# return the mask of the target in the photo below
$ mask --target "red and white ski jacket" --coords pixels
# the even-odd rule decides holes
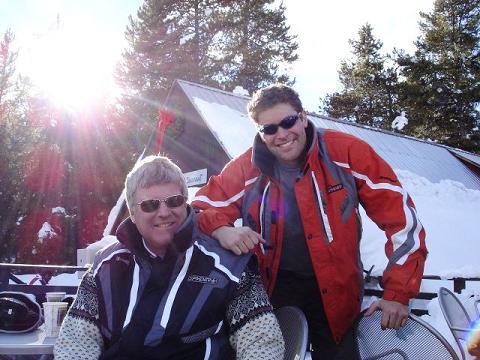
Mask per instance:
[[[417,216],[413,201],[403,188],[391,167],[365,142],[358,138],[338,131],[317,129],[310,123],[307,129],[307,154],[302,176],[297,179],[294,189],[310,256],[332,334],[337,342],[352,325],[359,313],[363,294],[363,277],[359,246],[362,232],[358,206],[360,202],[370,218],[384,231],[387,239],[385,247],[388,263],[382,278],[384,290],[383,298],[406,304],[418,294],[427,253],[425,242],[425,232]],[[284,223],[283,194],[278,182],[273,177],[273,165],[275,160],[257,134],[253,147],[237,158],[228,163],[218,176],[212,176],[206,185],[198,191],[192,203],[193,207],[200,210],[198,217],[201,229],[209,235],[220,226],[233,224],[236,219],[242,218],[244,226],[249,226],[261,234],[266,241],[265,247],[255,249],[259,260],[260,272],[267,291],[272,295],[281,256]]]

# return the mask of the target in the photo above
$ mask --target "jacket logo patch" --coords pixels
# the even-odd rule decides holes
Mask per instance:
[[[194,275],[190,275],[189,277],[188,275],[187,281],[191,282],[195,282],[204,284],[208,284],[213,285],[217,284],[218,280],[219,279],[208,277],[209,276]]]
[[[344,188],[343,184],[341,183],[334,185],[328,185],[327,188],[327,193],[330,194],[334,192],[338,191]]]

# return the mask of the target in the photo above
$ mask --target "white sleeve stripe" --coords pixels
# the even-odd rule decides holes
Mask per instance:
[[[192,201],[201,201],[206,203],[214,207],[224,207],[228,206],[239,199],[245,194],[245,190],[244,189],[238,193],[230,198],[226,200],[222,201],[216,201],[212,200],[206,196],[205,195],[195,196]],[[259,178],[257,177],[250,179],[245,182],[245,187],[252,184],[253,183]]]
[[[260,233],[263,237],[264,235],[264,228],[263,217],[265,204],[266,196],[268,190],[270,186],[270,181],[269,181],[266,186],[262,195],[262,199],[261,201],[259,213],[260,221]],[[265,254],[264,246],[261,242],[259,245],[262,253],[263,253],[264,256]],[[270,240],[268,239],[267,239],[268,241]]]
[[[211,252],[207,250],[201,245],[196,240],[194,244],[195,244],[202,252],[211,257],[214,259],[214,266],[218,269],[224,273],[233,281],[237,283],[239,283],[239,281],[238,277],[237,277],[231,273],[231,271],[221,264],[220,261],[218,254]]]
[[[129,303],[126,315],[124,322],[123,327],[124,328],[128,325],[131,320],[133,310],[136,304],[137,297],[139,285],[139,267],[137,263],[135,262],[131,289]]]
[[[352,171],[353,176],[364,181],[372,190],[378,190],[378,189],[395,191],[402,195],[403,211],[405,215],[406,223],[404,228],[391,236],[393,245],[393,251],[397,250],[401,246],[409,240],[409,234],[414,225],[414,221],[410,209],[416,214],[415,209],[409,207],[407,203],[408,194],[402,187],[386,183],[375,183],[365,175]],[[422,226],[417,216],[416,216],[416,226],[413,233],[413,246],[404,254],[400,257],[396,263],[402,265],[411,253],[415,252],[420,246],[420,241],[419,234],[422,228]],[[338,162],[334,162],[339,166],[350,169],[349,164]]]
[[[391,236],[394,252],[401,246],[409,240],[409,233],[412,229],[414,223],[407,201],[408,196],[406,192],[402,187],[386,183],[374,183],[365,175],[352,171],[353,176],[365,181],[370,188],[374,190],[380,189],[385,190],[389,190],[400,193],[402,196],[403,210],[406,222],[405,227]],[[412,246],[396,263],[402,265],[406,260],[409,254],[413,253],[415,251],[420,247],[419,231],[415,230],[413,237],[413,242]],[[417,218],[417,227],[421,225]]]
[[[417,250],[420,246],[419,234],[423,227],[419,220],[415,210],[416,209],[410,208],[415,214],[415,216],[417,220],[415,229],[413,233],[414,246],[406,253],[401,256],[398,260],[397,263],[401,265],[403,265],[407,259],[409,255]],[[407,231],[405,237],[409,235]]]
[[[95,277],[102,264],[107,261],[114,257],[115,255],[123,253],[129,253],[131,252],[127,249],[120,249],[116,251],[115,251],[101,261],[94,270],[92,274],[93,274],[93,277]]]
[[[245,182],[245,187],[255,182],[258,178],[258,175],[257,177],[250,179]]]
[[[402,187],[394,185],[387,183],[374,183],[366,176],[362,174],[352,171],[352,175],[360,179],[365,181],[370,188],[374,190],[379,189],[385,189],[397,192],[401,194],[406,197],[406,193]]]
[[[342,167],[350,169],[350,168],[349,164],[345,163],[339,162],[334,161],[335,164]]]
[[[206,196],[205,195],[195,196],[192,201],[201,201],[206,203],[214,207],[224,207],[228,206],[236,201],[244,195],[245,191],[246,190],[242,190],[242,191],[232,197],[231,198],[224,201],[214,201],[210,199]]]
[[[177,294],[179,288],[186,275],[191,259],[193,251],[193,246],[189,247],[185,254],[185,261],[168,295],[165,306],[160,323],[161,326],[165,329],[168,323],[173,305],[174,300]]]

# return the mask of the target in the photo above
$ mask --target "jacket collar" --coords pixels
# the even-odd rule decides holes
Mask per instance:
[[[179,229],[174,235],[174,237],[166,252],[166,256],[175,255],[185,252],[193,243],[194,232],[196,228],[196,222],[194,212],[191,207],[187,204],[187,217]],[[119,226],[116,232],[117,239],[129,250],[134,254],[143,258],[150,258],[149,252],[144,248],[142,240],[142,236],[139,232],[137,227],[132,221],[130,217],[127,217]]]
[[[253,146],[252,147],[252,157],[251,162],[264,174],[270,177],[274,177],[274,165],[277,160],[274,155],[270,152],[258,133],[255,137]],[[317,132],[315,131],[315,127],[309,119],[306,130],[306,145],[302,156],[307,160],[302,163],[304,169],[306,165],[307,167],[308,160],[318,140]]]

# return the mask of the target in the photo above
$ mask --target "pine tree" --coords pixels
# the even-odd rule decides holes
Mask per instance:
[[[412,135],[424,138],[430,138],[449,145],[472,151],[480,151],[480,133],[478,129],[480,118],[479,108],[480,96],[480,0],[436,0],[433,11],[429,14],[421,13],[422,20],[420,24],[421,34],[416,43],[417,49],[413,56],[402,55],[399,59],[406,80],[402,85],[401,102],[408,114],[410,121],[408,129]]]
[[[157,116],[157,110],[165,98],[170,87],[176,78],[210,84],[216,84],[212,79],[212,73],[219,62],[210,55],[208,50],[218,30],[219,25],[215,20],[215,15],[219,10],[215,8],[214,3],[206,0],[188,0],[184,1],[166,0],[146,0],[138,11],[136,18],[130,17],[130,23],[126,31],[126,36],[129,46],[123,53],[123,59],[117,70],[116,77],[124,92],[122,103],[123,108],[129,117],[137,118],[138,123],[139,147],[146,143],[146,137],[152,132]]]
[[[11,30],[7,30],[0,42],[0,203],[5,204],[0,210],[0,255],[0,260],[7,261],[15,260],[17,238],[16,229],[17,223],[23,219],[31,202],[30,193],[23,188],[23,173],[25,156],[40,135],[36,129],[29,126],[27,119],[30,99],[28,94],[30,87],[29,81],[16,73],[16,64],[18,52],[13,48],[15,36]]]
[[[341,67],[339,71],[339,79],[343,86],[343,91],[327,95],[324,104],[323,110],[331,116],[377,127],[388,128],[396,116],[400,114],[397,104],[397,75],[393,65],[388,65],[389,57],[381,54],[382,42],[374,37],[372,27],[367,23],[358,31],[358,39],[348,41],[352,47],[353,61],[345,60],[341,62]]]
[[[296,36],[290,35],[290,27],[286,24],[285,9],[283,4],[276,5],[273,0],[265,0],[259,1],[244,0],[231,2],[225,14],[223,37],[219,43],[219,51],[222,55],[224,65],[217,78],[230,91],[237,85],[247,89],[250,93],[266,85],[276,82],[283,82],[291,85],[295,80],[290,78],[287,72],[288,65],[297,60],[298,56],[296,52],[298,45],[295,40]]]
[[[137,118],[138,124],[139,143],[144,144],[148,135],[154,130],[158,109],[175,79],[183,79],[231,90],[238,84],[251,91],[261,86],[277,81],[291,81],[281,67],[296,60],[297,45],[288,33],[283,5],[275,5],[273,0],[252,1],[190,0],[181,1],[171,0],[145,0],[135,19],[130,16],[130,23],[125,32],[129,45],[123,54],[123,60],[117,70],[117,80],[124,90],[122,108],[129,117]]]
[[[12,109],[8,109],[9,101],[9,95],[11,95],[11,91],[15,84],[14,73],[15,75],[15,67],[18,51],[12,50],[12,44],[14,40],[14,33],[9,29],[7,29],[0,43],[0,119],[4,120],[9,116],[8,112]]]

